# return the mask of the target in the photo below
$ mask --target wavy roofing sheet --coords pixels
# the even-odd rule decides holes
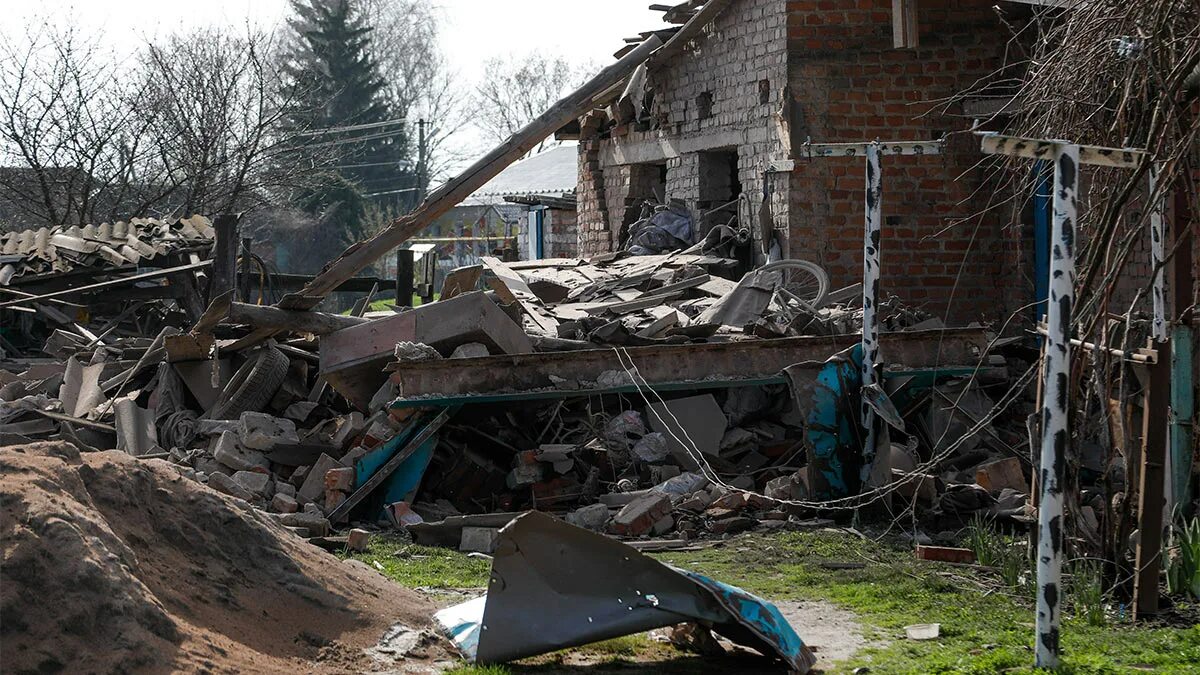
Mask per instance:
[[[8,285],[12,280],[25,276],[70,272],[79,268],[93,267],[99,269],[135,266],[162,256],[185,250],[201,248],[211,245],[215,235],[210,221],[202,215],[168,220],[137,218],[130,221],[95,225],[43,228],[0,235],[0,285]]]

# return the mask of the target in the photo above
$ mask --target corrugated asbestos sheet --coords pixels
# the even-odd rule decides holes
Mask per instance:
[[[161,256],[208,247],[215,238],[210,221],[202,215],[170,220],[136,219],[125,222],[28,230],[0,235],[0,285],[8,285],[15,279],[27,276],[69,272],[81,267],[114,268],[141,264]]]

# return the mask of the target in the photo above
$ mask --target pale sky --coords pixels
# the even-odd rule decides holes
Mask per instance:
[[[590,0],[430,0],[441,8],[443,18],[442,47],[451,67],[465,87],[472,87],[482,73],[481,64],[492,56],[519,55],[537,50],[562,55],[575,62],[593,61],[603,65],[613,61],[612,54],[623,45],[623,38],[648,30],[665,27],[660,13],[647,10],[651,0],[604,0],[601,4]],[[242,26],[248,20],[264,27],[280,25],[288,12],[289,0],[0,0],[4,18],[0,23],[0,32],[21,31],[26,22],[46,16],[57,22],[66,20],[106,37],[116,55],[131,55],[142,39],[179,30],[214,25]],[[468,147],[477,147],[482,141],[469,135],[461,141]]]

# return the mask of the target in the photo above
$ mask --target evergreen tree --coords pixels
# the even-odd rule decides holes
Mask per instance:
[[[349,239],[362,236],[363,202],[402,208],[411,207],[415,194],[403,191],[416,183],[403,123],[380,126],[394,117],[384,95],[385,81],[371,55],[371,31],[354,0],[291,0],[294,16],[288,21],[293,37],[284,57],[285,92],[294,103],[288,126],[297,133],[295,150],[287,154],[289,161],[302,161],[324,169],[316,183],[295,196],[297,204],[312,214],[334,205],[327,200],[338,194],[341,207],[355,201],[359,206],[346,212],[343,226]],[[347,187],[358,190],[360,200],[345,200]],[[359,127],[343,131],[323,131],[346,127]]]

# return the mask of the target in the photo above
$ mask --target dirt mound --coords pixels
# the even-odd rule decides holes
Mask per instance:
[[[396,623],[415,631],[426,630],[434,607],[419,595],[395,585],[358,563],[345,563],[295,537],[261,512],[183,477],[159,460],[141,461],[119,452],[81,454],[65,443],[38,443],[0,448],[0,540],[4,554],[0,572],[0,634],[5,672],[168,672],[172,671],[307,672],[432,671],[434,661],[448,658],[442,641],[428,637],[400,663],[384,663],[365,653]]]

